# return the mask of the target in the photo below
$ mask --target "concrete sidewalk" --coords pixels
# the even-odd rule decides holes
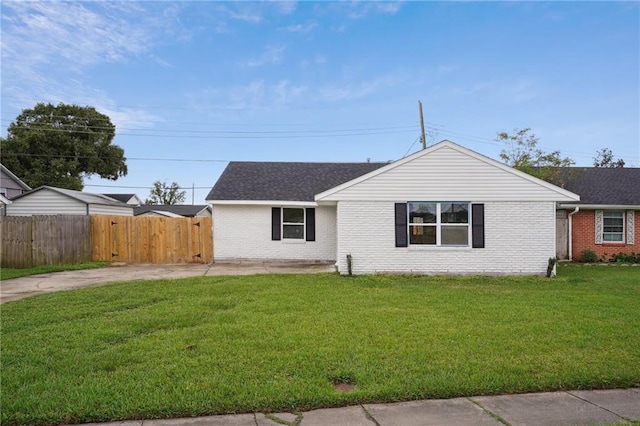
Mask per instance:
[[[105,284],[109,282],[161,279],[183,278],[197,276],[228,275],[245,275],[275,273],[310,273],[331,272],[335,270],[333,264],[319,263],[287,262],[243,262],[239,263],[216,263],[211,265],[197,264],[162,265],[133,265],[111,266],[94,269],[58,272],[24,277],[0,282],[0,303],[17,300],[40,294]]]
[[[95,423],[90,425],[117,426],[273,426],[283,425],[320,426],[342,425],[347,426],[416,426],[420,425],[449,426],[462,426],[473,425],[486,426],[503,425],[522,426],[529,425],[542,426],[636,424],[640,421],[640,388],[585,391],[570,391],[514,395],[484,396],[443,400],[427,400],[385,404],[368,404],[338,408],[322,409],[296,414],[286,413],[266,414],[260,413],[157,420],[131,421],[108,423]]]

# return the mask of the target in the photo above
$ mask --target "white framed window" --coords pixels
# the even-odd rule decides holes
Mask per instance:
[[[7,192],[7,188],[3,187],[0,187],[0,195],[5,196],[6,198]]]
[[[604,211],[603,214],[602,239],[603,243],[618,242],[616,243],[624,242],[624,212],[620,211]]]
[[[471,246],[470,220],[470,203],[466,202],[407,202],[408,217],[409,245],[438,246]]]
[[[301,240],[305,239],[305,208],[290,208],[282,207],[282,239]]]

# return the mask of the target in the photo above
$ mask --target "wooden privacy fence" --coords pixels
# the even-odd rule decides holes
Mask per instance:
[[[151,263],[158,264],[181,263],[211,263],[213,258],[212,219],[207,217],[181,218],[114,216],[93,215],[91,219],[91,242],[94,261],[115,261],[131,263]]]
[[[88,261],[92,259],[90,232],[90,216],[54,215],[48,216],[10,216],[0,217],[1,247],[1,267],[23,268],[44,265],[55,265]]]

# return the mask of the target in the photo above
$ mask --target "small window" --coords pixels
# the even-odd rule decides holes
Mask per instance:
[[[0,195],[5,196],[6,198],[7,192],[7,188],[3,187],[0,187]]]
[[[459,246],[470,246],[469,239],[470,233],[469,226],[470,222],[469,217],[470,207],[469,203],[451,202],[438,203],[434,202],[407,202],[409,219],[409,245]]]
[[[624,242],[624,216],[623,212],[609,211],[605,211],[603,214],[603,242]]]
[[[304,208],[282,208],[282,233],[283,239],[296,239],[303,240],[305,237],[305,225],[304,221],[305,213]]]

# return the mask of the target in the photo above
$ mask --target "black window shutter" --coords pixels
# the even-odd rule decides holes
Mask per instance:
[[[395,231],[396,247],[408,247],[407,217],[407,203],[395,203]]]
[[[306,208],[306,241],[315,241],[315,208]]]
[[[281,240],[281,208],[277,207],[272,207],[272,240],[276,241],[277,240]]]
[[[472,204],[472,248],[484,248],[485,246],[484,216],[484,204]]]

